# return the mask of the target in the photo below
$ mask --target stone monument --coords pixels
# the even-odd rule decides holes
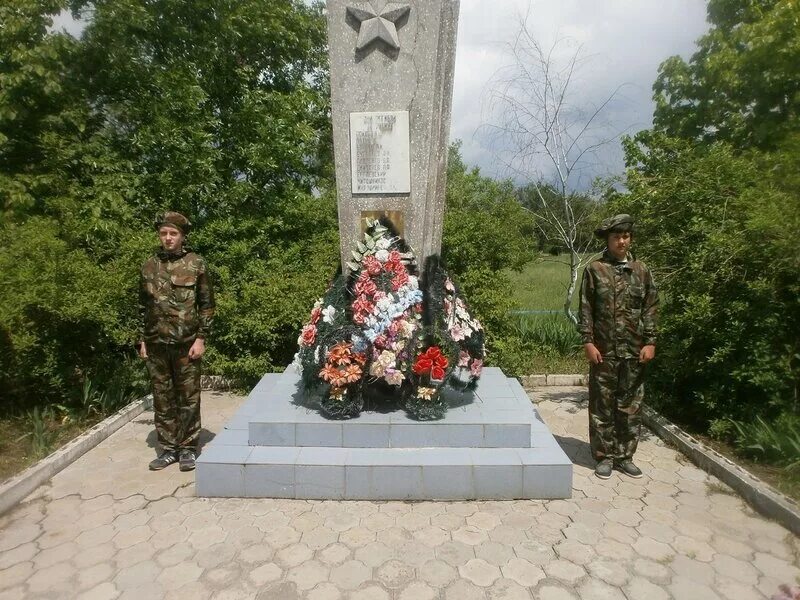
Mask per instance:
[[[420,0],[403,2],[327,0],[333,130],[342,264],[346,262],[355,243],[362,235],[365,218],[387,215],[414,250],[421,266],[427,257],[440,251],[458,11],[458,0]]]
[[[413,420],[401,409],[390,412],[366,411],[349,420],[331,421],[309,406],[299,388],[299,375],[290,369],[281,374],[266,374],[224,430],[206,447],[197,462],[196,489],[199,496],[268,497],[334,499],[472,499],[559,498],[571,496],[572,466],[516,379],[507,378],[498,368],[487,368],[472,393],[446,392],[447,411],[441,420],[425,422]],[[385,216],[412,247],[420,264],[440,252],[458,6],[458,0],[409,0],[404,2],[327,0],[334,144],[343,271],[355,243],[362,237],[366,221]]]

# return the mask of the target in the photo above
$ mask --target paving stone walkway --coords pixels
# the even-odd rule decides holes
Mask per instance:
[[[486,600],[513,599],[742,600],[770,598],[782,583],[795,583],[800,575],[800,542],[784,528],[757,515],[727,487],[695,467],[652,435],[645,435],[636,457],[646,475],[638,481],[616,474],[607,482],[594,478],[587,442],[586,392],[580,388],[540,388],[530,393],[548,424],[574,462],[574,492],[571,500],[463,502],[351,502],[251,499],[206,499],[194,497],[192,473],[180,473],[176,466],[153,474],[145,467],[155,453],[152,414],[144,413],[55,477],[0,520],[0,598],[191,599],[218,598],[400,600]],[[244,398],[228,394],[205,393],[203,409],[204,426],[217,432]]]

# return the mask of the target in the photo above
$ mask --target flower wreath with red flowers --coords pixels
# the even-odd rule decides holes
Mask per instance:
[[[448,406],[441,390],[446,385],[462,389],[474,386],[480,374],[484,356],[483,330],[479,322],[471,316],[455,284],[440,266],[437,258],[429,259],[424,279],[418,272],[414,254],[388,221],[370,221],[363,240],[358,242],[347,265],[348,274],[339,276],[313,307],[309,320],[300,333],[295,363],[301,373],[301,384],[306,392],[320,394],[320,408],[331,418],[352,418],[359,414],[370,391],[380,389],[397,397],[412,416],[422,419],[442,418]]]

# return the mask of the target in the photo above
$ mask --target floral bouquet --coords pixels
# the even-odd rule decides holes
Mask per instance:
[[[425,281],[427,292],[423,293],[414,255],[403,239],[396,235],[390,222],[370,221],[363,241],[352,252],[352,261],[347,263],[348,277],[340,276],[312,309],[310,320],[303,329],[298,340],[299,350],[295,360],[301,371],[303,385],[307,391],[322,390],[321,408],[330,418],[356,417],[363,408],[366,385],[388,387],[404,399],[405,407],[415,418],[441,418],[448,407],[440,392],[445,382],[461,387],[474,386],[480,373],[484,354],[482,326],[471,317],[454,284],[434,259],[427,264]]]

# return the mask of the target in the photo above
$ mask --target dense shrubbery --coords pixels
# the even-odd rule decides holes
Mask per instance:
[[[287,346],[304,317],[308,304],[324,287],[337,256],[335,201],[325,191],[330,169],[330,140],[325,72],[324,21],[320,9],[297,0],[225,2],[134,2],[114,0],[91,3],[91,20],[80,40],[46,30],[65,2],[14,0],[0,7],[0,289],[0,405],[5,411],[39,402],[80,403],[80,391],[87,376],[102,388],[134,350],[138,314],[136,290],[139,266],[156,244],[151,222],[157,211],[169,208],[187,213],[197,225],[189,243],[209,259],[218,294],[218,330],[208,362],[210,370],[248,380],[288,363],[293,351]],[[75,1],[77,11],[89,6]]]
[[[656,135],[640,139],[649,145],[645,155],[631,144],[627,150],[638,166],[629,175],[630,194],[617,201],[617,209],[637,214],[637,244],[645,260],[654,269],[663,297],[658,356],[651,379],[665,402],[663,410],[703,429],[713,424],[715,432],[724,432],[727,418],[750,419],[757,414],[773,416],[796,409],[800,320],[800,286],[798,280],[800,253],[790,242],[800,237],[800,190],[786,189],[787,180],[778,172],[800,168],[800,155],[790,151],[782,154],[737,156],[730,147],[720,143],[700,148],[690,142]]]

